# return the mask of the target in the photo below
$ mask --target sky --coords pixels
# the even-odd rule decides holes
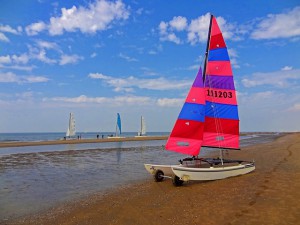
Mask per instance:
[[[109,132],[115,130],[117,112],[121,115],[123,131],[138,132],[140,116],[144,115],[148,131],[160,131],[169,132],[172,128],[199,67],[203,65],[210,14],[215,15],[222,31],[230,55],[238,98],[241,131],[300,131],[300,2],[295,0],[276,0],[272,1],[258,0],[249,1],[231,0],[226,1],[176,0],[157,0],[149,1],[127,0],[74,0],[70,1],[36,0],[0,0],[0,132],[65,132],[68,124],[69,113],[74,112],[76,123],[76,130],[82,132]]]

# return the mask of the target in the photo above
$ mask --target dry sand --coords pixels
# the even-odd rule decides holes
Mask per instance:
[[[44,141],[40,141],[32,142],[34,141],[28,142],[0,142],[0,148],[9,147],[19,147],[30,146],[51,145],[72,144],[79,144],[94,143],[113,142],[134,141],[158,140],[165,140],[169,137],[167,136],[142,136],[138,137],[115,137],[99,139],[76,139],[58,140]]]
[[[256,169],[253,173],[223,180],[206,182],[190,182],[181,187],[174,187],[170,179],[159,183],[153,182],[150,175],[147,181],[120,188],[110,193],[95,195],[81,201],[56,208],[47,212],[14,222],[13,224],[99,224],[149,225],[202,224],[208,225],[262,224],[278,225],[291,224],[300,224],[300,134],[296,133],[281,137],[273,142],[249,147],[230,153],[230,158],[247,159],[256,159]]]

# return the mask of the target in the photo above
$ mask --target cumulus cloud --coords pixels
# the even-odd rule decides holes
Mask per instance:
[[[289,11],[285,13],[277,14],[270,14],[260,22],[257,26],[256,30],[252,32],[251,37],[251,38],[256,39],[264,39],[287,38],[300,36],[300,7],[298,6]]]
[[[161,21],[158,28],[160,36],[160,41],[170,41],[179,44],[183,42],[178,36],[180,32],[186,32],[187,39],[185,40],[189,43],[193,45],[197,43],[205,43],[207,40],[207,35],[209,26],[210,18],[210,14],[208,13],[195,19],[192,19],[189,24],[187,18],[180,16],[174,17],[169,22]],[[234,25],[228,23],[225,19],[221,17],[217,17],[218,23],[222,31],[224,38],[237,40],[239,39],[236,34],[235,36],[233,31],[236,29]]]
[[[280,88],[288,87],[294,84],[294,82],[300,80],[300,79],[299,75],[300,71],[299,69],[295,70],[290,69],[292,70],[282,70],[273,72],[265,73],[255,73],[250,77],[252,78],[246,78],[242,80],[242,84],[246,87],[253,87],[267,85]]]
[[[61,35],[64,31],[69,32],[74,32],[79,30],[83,33],[93,33],[104,30],[108,29],[114,21],[119,20],[126,20],[129,16],[129,11],[126,7],[124,3],[120,0],[113,2],[105,0],[99,0],[94,3],[89,4],[87,8],[80,6],[77,9],[76,5],[69,9],[63,8],[61,10],[61,17],[50,17],[49,32],[52,35]]]
[[[176,36],[172,29],[170,28],[169,23],[162,21],[159,25],[158,27],[160,36],[160,40],[162,41],[166,41],[175,42],[173,43],[179,44],[181,43],[180,39]]]
[[[176,30],[178,31],[182,31],[186,29],[187,25],[187,20],[186,18],[181,16],[176,16],[178,17],[173,17],[173,18],[169,23],[169,24],[171,28]]]
[[[26,27],[25,26],[25,30],[27,34],[27,35],[32,36],[36,35],[42,31],[43,31],[47,29],[47,25],[43,22],[35,22],[37,23],[33,23]]]
[[[175,80],[168,80],[162,77],[153,79],[142,79],[132,76],[125,78],[116,78],[109,76],[97,73],[92,73],[87,76],[93,79],[100,79],[102,80],[110,86],[114,88],[114,91],[128,91],[132,92],[134,87],[135,88],[153,90],[176,90],[189,88],[191,84],[191,80],[183,80],[179,82]]]

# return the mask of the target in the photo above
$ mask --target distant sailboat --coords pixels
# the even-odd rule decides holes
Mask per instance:
[[[116,132],[115,136],[118,137],[120,136],[122,132],[121,125],[121,118],[119,113],[117,113],[117,121],[116,128]]]
[[[117,113],[117,120],[116,127],[115,136],[111,135],[113,136],[108,136],[108,138],[124,138],[120,136],[122,133],[121,118],[119,113]]]
[[[69,120],[69,124],[67,129],[66,136],[67,138],[74,137],[76,134],[75,122],[74,113],[71,112],[70,115]]]
[[[141,117],[140,126],[140,131],[139,131],[137,136],[135,137],[139,137],[146,136],[146,124],[145,119],[142,115]]]

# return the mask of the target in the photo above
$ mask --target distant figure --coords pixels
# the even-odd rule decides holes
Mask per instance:
[[[97,134],[97,139],[99,139],[99,134]]]
[[[80,137],[79,134],[77,138],[78,138],[79,141]]]
[[[64,140],[66,140],[66,137],[64,137]]]
[[[104,136],[102,133],[102,138],[103,140]]]

